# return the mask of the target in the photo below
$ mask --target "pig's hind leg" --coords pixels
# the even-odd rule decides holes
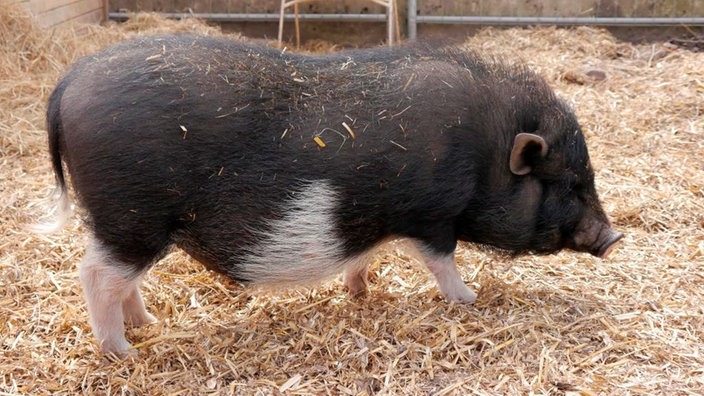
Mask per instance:
[[[139,289],[139,285],[141,282],[141,276],[132,284],[132,290],[122,302],[122,309],[125,323],[129,325],[137,327],[156,322],[156,318],[146,310],[145,304]]]
[[[79,268],[79,274],[89,315],[91,328],[103,352],[124,356],[128,351],[130,346],[125,337],[125,322],[135,325],[141,325],[152,322],[156,319],[146,311],[143,300],[138,289],[141,282],[141,274],[135,274],[131,271],[132,265],[124,263],[112,256],[102,243],[95,239],[91,239]]]
[[[343,282],[347,289],[349,294],[354,297],[362,297],[367,294],[368,280],[367,281],[368,273],[368,269],[366,263],[359,263],[359,264],[348,266],[343,273]]]
[[[383,241],[364,252],[350,259],[345,267],[343,274],[343,282],[349,294],[353,297],[363,297],[367,295],[368,291],[368,286],[369,264],[373,259],[379,247],[384,245],[387,241]]]

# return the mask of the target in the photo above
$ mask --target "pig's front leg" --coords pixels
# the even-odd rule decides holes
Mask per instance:
[[[440,291],[449,302],[466,303],[470,304],[476,301],[477,296],[464,282],[456,266],[454,256],[454,252],[446,254],[433,253],[431,249],[425,248],[421,245],[416,246],[426,266],[435,277]]]

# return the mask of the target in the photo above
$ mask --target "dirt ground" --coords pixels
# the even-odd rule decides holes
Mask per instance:
[[[704,390],[704,55],[663,42],[636,44],[620,41],[606,31],[592,28],[483,29],[460,45],[526,63],[542,75],[575,109],[586,133],[601,199],[616,228],[627,234],[621,247],[604,261],[570,251],[547,257],[508,258],[465,244],[456,252],[464,280],[480,294],[475,306],[445,304],[428,273],[398,245],[391,245],[375,259],[371,269],[370,295],[359,301],[347,296],[338,278],[310,288],[270,291],[243,288],[209,271],[180,252],[172,253],[146,276],[143,292],[148,308],[159,322],[126,332],[138,353],[122,361],[99,353],[90,331],[76,271],[85,243],[84,229],[77,217],[55,235],[37,235],[24,228],[45,213],[53,183],[47,152],[44,122],[45,102],[59,76],[75,58],[134,35],[168,31],[195,31],[205,34],[222,34],[218,29],[193,21],[174,22],[143,15],[119,26],[76,26],[55,31],[42,30],[16,8],[0,9],[0,321],[0,394],[349,394],[405,394],[696,395]]]

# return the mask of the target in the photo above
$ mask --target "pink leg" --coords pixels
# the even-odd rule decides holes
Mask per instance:
[[[349,267],[344,271],[343,277],[343,281],[348,290],[348,293],[352,296],[357,297],[361,297],[367,294],[367,287],[368,283],[367,281],[368,269],[366,265],[362,264]]]
[[[477,296],[463,281],[459,272],[457,269],[453,254],[442,256],[437,256],[418,246],[418,248],[424,260],[427,267],[435,277],[439,288],[443,295],[449,302],[466,303],[474,303]]]
[[[130,277],[125,269],[128,265],[122,265],[108,254],[98,241],[92,240],[89,244],[79,269],[79,276],[81,281],[89,315],[91,327],[102,351],[106,353],[113,353],[119,356],[123,356],[128,353],[130,346],[125,337],[124,319],[139,325],[150,322],[154,319],[146,310],[138,289],[142,277]]]
[[[141,277],[122,303],[122,309],[125,323],[132,326],[138,327],[156,322],[156,318],[146,310],[144,301],[139,290],[139,285],[141,282]]]

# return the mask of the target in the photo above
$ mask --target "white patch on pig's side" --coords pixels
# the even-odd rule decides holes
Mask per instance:
[[[275,284],[306,284],[336,275],[349,267],[362,266],[373,250],[354,257],[345,257],[344,240],[337,236],[335,213],[339,205],[338,193],[325,180],[317,180],[309,183],[284,205],[284,218],[271,221],[268,225],[269,232],[256,232],[261,241],[248,248],[242,259],[243,264],[241,268],[237,268],[237,277],[248,279],[254,284],[270,285]]]
[[[426,248],[420,242],[414,241],[415,248],[423,259],[424,263],[429,270],[435,277],[441,292],[448,302],[465,303],[471,304],[476,301],[477,295],[464,283],[455,263],[454,252],[447,255],[438,255],[431,252]]]
[[[143,300],[138,289],[141,282],[141,276],[135,276],[129,272],[130,265],[114,260],[99,240],[91,239],[87,247],[85,255],[79,267],[79,274],[88,310],[91,328],[100,346],[101,351],[122,356],[127,353],[130,346],[125,337],[125,321],[134,325],[141,325],[155,321],[154,317],[146,311]]]

